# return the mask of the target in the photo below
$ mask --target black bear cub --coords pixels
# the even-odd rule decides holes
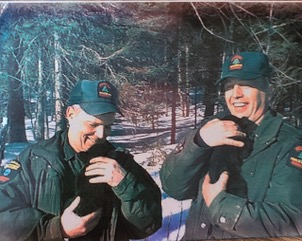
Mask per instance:
[[[233,121],[238,124],[241,130],[248,135],[244,138],[239,138],[237,137],[233,139],[244,141],[244,147],[237,147],[226,145],[214,147],[210,160],[209,173],[211,183],[215,183],[219,178],[222,172],[227,171],[229,175],[227,186],[227,192],[228,192],[241,197],[247,197],[247,185],[245,180],[240,174],[241,169],[242,161],[249,156],[253,148],[253,141],[248,137],[255,129],[257,125],[246,117],[238,118],[232,115],[228,115],[220,120],[229,120]]]
[[[78,175],[76,179],[76,196],[80,196],[80,202],[74,212],[80,216],[84,216],[88,214],[104,207],[107,209],[112,206],[112,203],[115,197],[113,192],[110,186],[106,183],[90,183],[89,180],[92,177],[85,176],[85,170],[87,166],[86,164]],[[130,154],[126,152],[123,149],[119,148],[117,150],[109,152],[106,156],[115,159],[121,166],[126,161]]]
[[[89,180],[92,177],[85,176],[85,170],[87,166],[88,165],[85,165],[77,177],[76,182],[76,196],[80,196],[80,202],[79,204],[74,211],[77,215],[82,216],[84,216],[101,208],[107,206],[107,204],[110,200],[113,194],[111,189],[109,185],[106,183],[90,183]]]

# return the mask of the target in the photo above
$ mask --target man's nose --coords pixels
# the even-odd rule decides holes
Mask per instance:
[[[234,98],[238,98],[242,97],[243,94],[242,89],[240,85],[235,84],[233,88],[233,96]]]
[[[95,134],[99,139],[102,139],[104,136],[104,126],[102,125],[98,125],[100,126],[96,127]]]

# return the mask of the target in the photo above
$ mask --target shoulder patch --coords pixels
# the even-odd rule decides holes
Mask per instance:
[[[16,160],[10,160],[2,166],[0,168],[0,184],[5,183],[9,181],[15,177],[19,172],[21,168],[21,164]]]
[[[299,144],[294,147],[290,153],[289,159],[288,161],[288,165],[291,166],[292,166],[301,170],[302,170],[302,144]]]

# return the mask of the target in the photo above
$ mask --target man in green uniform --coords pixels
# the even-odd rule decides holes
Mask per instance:
[[[158,187],[146,171],[134,161],[132,155],[124,153],[125,160],[118,161],[106,155],[116,149],[106,139],[110,132],[117,110],[118,93],[116,88],[107,81],[93,81],[85,80],[77,82],[71,93],[69,104],[66,111],[66,117],[68,121],[68,128],[62,132],[58,132],[53,138],[34,144],[21,153],[18,158],[7,163],[0,169],[0,241],[16,241],[20,240],[43,241],[79,240],[84,241],[100,240],[105,241],[120,241],[138,238],[144,238],[154,233],[161,225],[162,218],[161,209],[161,194]],[[83,216],[78,216],[75,212],[81,198],[75,195],[76,189],[75,180],[83,166],[89,164],[84,174],[90,178],[90,183],[107,183],[111,192],[111,198],[105,207]]]
[[[177,200],[193,199],[186,223],[186,228],[183,240],[221,239],[255,237],[295,236],[302,234],[302,199],[300,195],[302,191],[302,136],[299,131],[285,123],[281,115],[272,110],[269,105],[269,92],[270,68],[268,59],[265,54],[254,52],[242,52],[227,58],[223,66],[222,77],[218,82],[223,90],[228,111],[206,119],[203,123],[201,128],[188,134],[184,142],[179,145],[166,159],[160,172],[161,179],[164,191]],[[208,174],[208,164],[213,147],[227,145],[241,147],[243,142],[232,138],[246,136],[233,121],[219,120],[230,113],[239,118],[246,117],[258,125],[252,134],[254,143],[252,152],[243,162],[241,168],[241,174],[247,183],[248,193],[247,197],[240,197],[227,192],[228,173],[222,173],[219,180],[212,184]]]

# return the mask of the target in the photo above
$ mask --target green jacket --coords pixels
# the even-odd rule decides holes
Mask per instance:
[[[181,145],[177,147],[175,151],[168,156],[163,165],[160,174],[163,190],[172,197],[178,200],[193,199],[186,223],[186,229],[183,240],[219,239],[253,237],[297,236],[302,234],[302,136],[299,131],[284,123],[282,117],[270,110],[255,131],[253,151],[247,159],[242,164],[241,173],[248,185],[248,198],[242,198],[223,191],[213,201],[209,208],[205,205],[201,191],[201,187],[204,177],[207,172],[207,163],[212,150],[207,145],[202,146],[195,144],[197,130],[192,131]]]
[[[79,155],[75,154],[68,142],[67,131],[58,133],[51,139],[34,144],[22,152],[19,157],[3,166],[0,173],[0,241],[59,241],[63,240],[60,229],[60,215],[75,197],[75,177],[80,171],[84,164],[93,156],[104,155],[115,148],[108,142],[97,144],[87,152]],[[97,228],[83,237],[76,239],[82,241],[101,240],[105,241],[112,240],[119,241],[146,237],[154,233],[161,225],[162,218],[161,209],[161,194],[158,187],[148,173],[134,161],[131,154],[124,167],[127,171],[125,178],[117,187],[112,188],[115,196],[112,202],[110,223],[106,229]]]

